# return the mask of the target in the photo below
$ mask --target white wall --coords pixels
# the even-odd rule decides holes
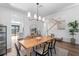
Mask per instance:
[[[68,26],[67,25],[70,21],[74,20],[78,20],[79,23],[79,5],[77,5],[77,6],[69,8],[70,9],[63,10],[55,14],[50,15],[45,18],[49,20],[49,21],[52,20],[53,16],[55,18],[59,17],[57,18],[60,18],[60,20],[65,20],[65,30],[61,30],[53,29],[50,31],[49,32],[49,33],[53,33],[57,36],[59,37],[63,37],[64,38],[63,41],[70,42],[70,36],[68,30]],[[75,36],[76,38],[76,43],[79,44],[79,33]]]
[[[27,19],[29,20],[24,22],[25,24],[24,23],[24,28],[26,31],[25,36],[26,35],[30,35],[30,29],[35,28],[37,28],[41,33],[42,34],[43,29],[42,31],[43,26],[43,22],[35,20],[33,20]],[[26,29],[27,29],[28,30],[26,30]]]
[[[20,27],[21,25],[20,32],[22,32],[24,23],[23,24],[24,20],[27,20],[25,16],[26,16],[26,15],[19,11],[14,10],[4,7],[0,7],[0,24],[3,24],[7,26],[7,48],[11,48],[11,24],[12,26],[11,20],[15,19],[16,20],[20,21],[21,22]],[[27,28],[24,33],[26,32],[27,34],[27,31],[28,33]],[[15,15],[16,15],[16,16],[15,17]],[[17,17],[17,18],[16,19],[16,17]]]
[[[42,35],[43,22],[35,20],[32,20],[30,23],[30,28],[34,28],[34,27],[38,29],[38,31],[40,31]]]

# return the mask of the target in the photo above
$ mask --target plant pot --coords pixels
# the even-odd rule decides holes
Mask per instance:
[[[75,44],[75,39],[73,38],[71,38],[71,44]]]

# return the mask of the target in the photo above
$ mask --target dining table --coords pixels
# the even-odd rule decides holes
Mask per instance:
[[[19,41],[20,45],[24,47],[24,48],[28,50],[28,56],[32,55],[31,54],[31,51],[34,49],[32,48],[43,43],[51,40],[52,39],[54,39],[52,37],[48,36],[39,36],[37,37],[26,37],[22,40]]]

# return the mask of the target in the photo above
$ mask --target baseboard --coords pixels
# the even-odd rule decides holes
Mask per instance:
[[[66,43],[71,44],[71,42],[61,41],[62,42]],[[73,45],[78,45],[79,47],[79,44],[74,43],[76,44]]]

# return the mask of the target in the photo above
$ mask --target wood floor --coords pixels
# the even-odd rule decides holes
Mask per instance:
[[[79,45],[73,45],[69,43],[63,42],[56,42],[56,54],[54,55],[54,52],[52,56],[75,56],[79,56]],[[15,47],[11,49],[13,50],[11,52],[6,55],[8,56],[16,56],[16,52]],[[34,52],[33,55],[31,56],[34,56]],[[27,52],[28,54],[28,51]]]
[[[57,42],[56,45],[57,46],[64,49],[68,50],[68,56],[79,56],[79,45],[74,45],[69,43],[63,42]]]

